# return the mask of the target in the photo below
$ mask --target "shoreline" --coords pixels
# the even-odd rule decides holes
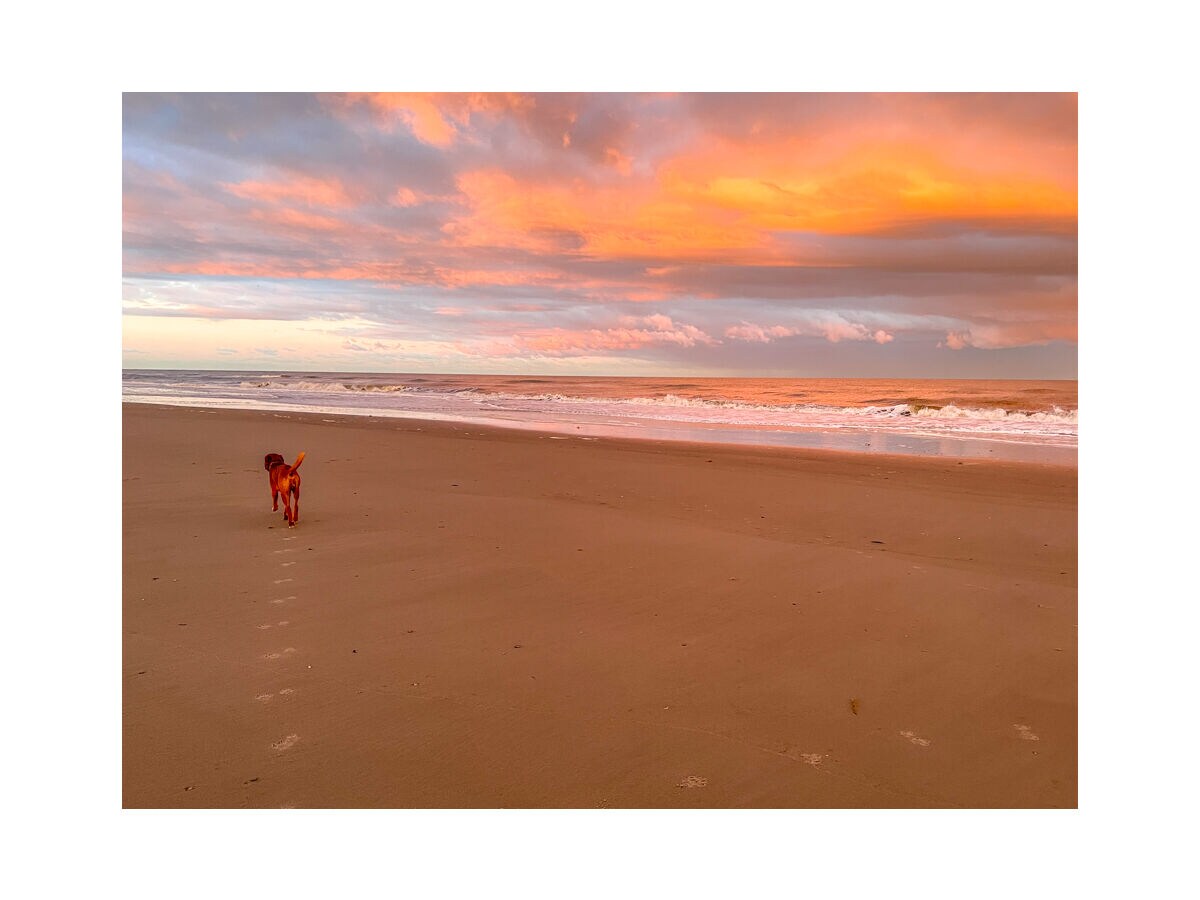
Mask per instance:
[[[568,435],[595,438],[713,446],[758,448],[805,452],[825,452],[879,457],[922,458],[981,461],[1000,461],[1078,469],[1078,447],[990,437],[967,437],[850,430],[835,432],[818,429],[779,431],[766,427],[750,430],[731,427],[700,427],[681,424],[641,426],[634,434],[626,426],[476,417],[382,409],[356,411],[307,409],[286,405],[273,406],[267,401],[146,398],[122,397],[122,403],[168,408],[247,411],[313,417],[342,417],[350,420],[375,419],[412,421],[510,431]],[[705,440],[708,435],[725,436],[725,440]],[[911,452],[913,445],[924,448],[924,452]]]
[[[123,403],[123,691],[124,807],[239,807],[1073,807],[1076,802],[1076,472],[1074,467],[617,438],[581,439],[483,426],[404,419]],[[271,507],[261,456],[275,450],[290,459],[305,450],[300,525],[289,531]]]

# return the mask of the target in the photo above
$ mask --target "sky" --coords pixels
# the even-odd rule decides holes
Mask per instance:
[[[123,363],[126,367],[334,371],[835,377],[1076,378],[1077,364],[1077,96],[1073,94],[125,94],[123,100]]]

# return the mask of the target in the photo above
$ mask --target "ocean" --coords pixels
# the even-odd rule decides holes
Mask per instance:
[[[1000,381],[996,380],[576,377],[312,372],[253,372],[126,369],[122,378],[122,399],[127,402],[425,419],[544,431],[588,440],[603,436],[819,448],[856,452],[1000,459],[1074,465],[1078,444],[1077,381]]]

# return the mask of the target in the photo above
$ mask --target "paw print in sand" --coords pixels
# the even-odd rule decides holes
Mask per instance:
[[[707,786],[708,782],[707,778],[693,775],[688,775],[676,787],[689,789],[696,788],[701,788]]]

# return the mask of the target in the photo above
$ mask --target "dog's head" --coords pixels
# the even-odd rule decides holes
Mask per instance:
[[[264,468],[269,471],[273,466],[285,463],[284,457],[277,453],[270,453],[265,455],[264,464]]]

